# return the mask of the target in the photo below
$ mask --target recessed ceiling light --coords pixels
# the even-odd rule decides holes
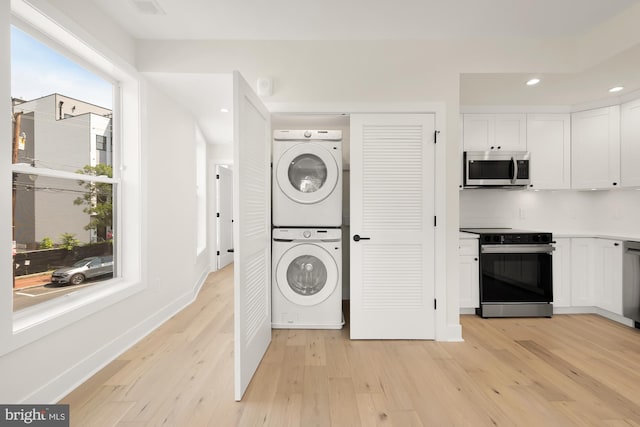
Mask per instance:
[[[226,108],[222,108],[221,107],[220,112],[224,113],[228,113],[229,111],[230,110]]]
[[[526,85],[531,86],[538,84],[540,81],[540,79],[538,78],[532,78],[526,82]]]
[[[622,86],[616,86],[609,89],[609,92],[613,93],[618,92],[623,90],[625,88]]]

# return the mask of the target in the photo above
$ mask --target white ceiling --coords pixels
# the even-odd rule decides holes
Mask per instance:
[[[639,0],[396,0],[390,1],[368,0],[106,0],[91,0],[116,20],[129,33],[137,39],[198,39],[349,40],[458,39],[481,37],[558,37],[580,35],[623,11]],[[157,15],[142,14],[134,4],[157,5],[165,13]]]
[[[639,0],[311,0],[129,0],[91,0],[136,39],[189,40],[201,39],[292,40],[428,40],[487,38],[533,38],[580,37],[640,1]],[[460,96],[461,105],[571,105],[614,97],[606,89],[622,81],[628,90],[640,90],[640,45],[615,56],[606,62],[574,75],[564,74],[542,75],[542,83],[534,87],[526,87],[523,83],[534,74],[462,74]],[[230,143],[232,139],[232,114],[221,113],[219,109],[232,103],[230,75],[146,73],[157,84],[194,114],[207,140],[213,143]],[[140,12],[135,3],[163,9],[161,14],[151,15]],[[203,90],[217,96],[202,97]]]

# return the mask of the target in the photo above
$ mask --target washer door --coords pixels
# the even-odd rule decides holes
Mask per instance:
[[[321,247],[316,245],[304,243],[293,247],[285,252],[279,260],[276,269],[276,278],[278,287],[284,296],[290,301],[298,305],[309,306],[319,304],[328,298],[335,290],[338,284],[338,275],[337,264],[329,252]]]
[[[336,187],[339,176],[339,169],[335,159],[330,151],[319,145],[311,143],[300,143],[287,150],[279,159],[276,169],[276,177],[279,187],[285,195],[297,203],[308,204],[318,203],[330,195]]]

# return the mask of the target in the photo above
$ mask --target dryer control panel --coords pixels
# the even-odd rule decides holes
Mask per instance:
[[[342,140],[342,130],[273,130],[273,136],[274,140],[291,140],[295,141],[312,140],[337,141]]]
[[[342,229],[336,228],[324,228],[320,229],[316,228],[274,228],[272,234],[273,240],[280,241],[339,241],[341,238]]]

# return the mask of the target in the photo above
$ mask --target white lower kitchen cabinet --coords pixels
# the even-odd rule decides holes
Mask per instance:
[[[623,246],[621,241],[605,239],[594,239],[593,249],[594,253],[593,262],[593,273],[596,306],[618,315],[622,315],[623,255]]]
[[[459,287],[460,309],[474,309],[479,307],[479,251],[477,239],[459,239]]]
[[[571,267],[570,272],[571,292],[571,307],[595,307],[620,316],[622,315],[623,255],[623,246],[621,241],[601,238],[572,238],[570,249]],[[557,273],[554,270],[554,281]]]
[[[564,307],[569,307],[572,305],[571,296],[571,270],[572,266],[571,249],[571,238],[556,238],[554,246],[555,250],[553,253],[553,303],[555,308]]]
[[[593,270],[593,249],[594,239],[590,238],[571,238],[571,253],[571,306],[580,307],[595,306],[595,300],[594,281],[592,272]]]

